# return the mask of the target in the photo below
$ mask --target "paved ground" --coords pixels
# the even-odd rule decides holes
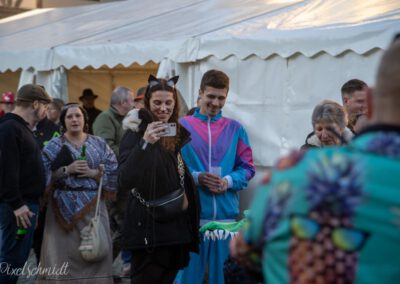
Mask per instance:
[[[120,256],[118,256],[114,262],[113,265],[114,273],[115,275],[119,275],[121,271],[122,267],[122,262]],[[31,252],[27,262],[27,267],[32,268],[36,267],[37,261],[32,249]],[[30,279],[26,276],[21,276],[18,281],[17,284],[32,284],[36,283],[36,279],[32,277]],[[125,284],[130,283],[130,279],[124,278],[123,278],[121,282],[118,282]]]

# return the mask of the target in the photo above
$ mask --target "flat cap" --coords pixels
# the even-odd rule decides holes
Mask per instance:
[[[32,102],[36,100],[41,101],[46,103],[50,103],[52,100],[51,98],[42,86],[33,84],[27,84],[23,86],[17,91],[16,101],[18,102],[19,101]]]

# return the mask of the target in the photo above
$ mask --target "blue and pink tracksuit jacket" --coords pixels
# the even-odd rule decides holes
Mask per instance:
[[[192,116],[181,117],[180,123],[191,133],[191,143],[186,144],[182,150],[182,155],[194,178],[196,185],[198,186],[201,205],[201,213],[200,217],[202,225],[210,221],[234,221],[239,213],[239,200],[238,191],[246,188],[249,180],[254,176],[255,171],[252,154],[252,150],[249,144],[248,137],[242,125],[237,121],[223,117],[221,112],[213,117],[209,117],[200,113],[198,108]],[[198,183],[198,175],[202,172],[211,172],[211,167],[221,167],[221,177],[225,177],[228,181],[228,189],[226,193],[221,195],[214,195]]]

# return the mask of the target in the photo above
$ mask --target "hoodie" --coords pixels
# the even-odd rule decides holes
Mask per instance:
[[[34,202],[38,202],[44,191],[45,187],[45,178],[44,169],[41,157],[41,152],[33,134],[26,121],[16,114],[8,113],[0,120],[0,139],[1,163],[2,178],[0,181],[0,202],[5,202],[10,205],[14,211],[24,205],[26,201]]]

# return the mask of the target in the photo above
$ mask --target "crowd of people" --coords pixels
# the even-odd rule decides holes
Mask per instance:
[[[84,89],[79,99],[82,104],[51,98],[43,86],[32,84],[23,85],[16,93],[6,92],[1,96],[0,132],[0,283],[16,283],[32,247],[41,267],[65,267],[64,273],[37,273],[37,283],[113,283],[119,279],[113,272],[113,261],[120,254],[123,262],[122,277],[131,277],[131,283],[396,283],[400,280],[399,260],[400,184],[397,175],[400,169],[400,42],[395,42],[386,51],[378,69],[375,90],[359,79],[351,79],[341,87],[342,105],[329,99],[318,103],[310,115],[313,132],[308,135],[300,149],[279,160],[276,167],[266,173],[258,190],[240,233],[234,233],[239,216],[239,193],[255,175],[252,150],[245,128],[238,121],[222,116],[222,110],[228,98],[230,79],[221,70],[208,70],[202,77],[196,106],[188,112],[176,87],[179,77],[159,78],[150,75],[146,86],[134,93],[130,88],[119,86],[112,91],[109,108],[102,112],[94,106],[97,96],[92,89]],[[94,249],[95,245],[88,245],[87,230],[94,227],[93,219],[105,232],[96,238],[108,252],[89,261],[81,251]]]
[[[265,283],[396,283],[400,281],[400,272],[398,268],[400,247],[399,221],[400,197],[400,181],[397,176],[400,172],[400,41],[395,41],[384,54],[379,66],[374,89],[364,86],[353,98],[349,97],[344,101],[345,109],[351,121],[357,125],[357,121],[351,117],[367,116],[367,122],[360,132],[359,126],[350,128],[358,134],[346,145],[341,145],[338,138],[337,146],[297,151],[279,161],[276,167],[267,173],[257,191],[248,218],[248,228],[230,243],[231,254],[238,263],[238,277],[247,281],[241,283],[256,283],[252,277],[253,267],[258,267]],[[313,121],[322,117],[325,109],[332,125],[332,140],[339,136],[343,127],[342,114],[337,105],[325,101],[317,106],[313,114]]]

